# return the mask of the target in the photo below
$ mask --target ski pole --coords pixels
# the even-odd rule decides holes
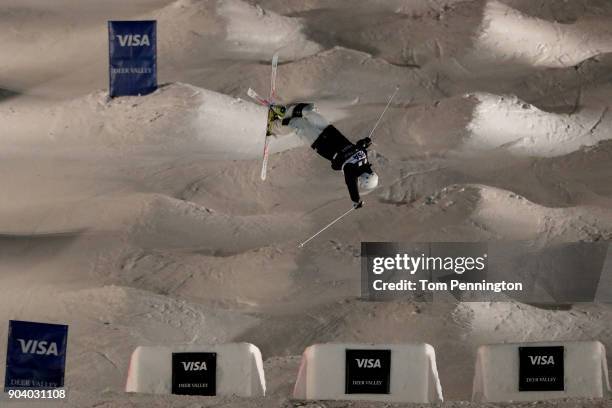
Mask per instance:
[[[352,206],[350,209],[340,216],[331,222],[312,236],[303,242],[299,244],[299,247],[302,248],[309,242],[327,229],[347,215],[352,211],[356,209]]]
[[[368,137],[369,139],[372,136],[375,130],[379,124],[383,116],[387,110],[395,96],[399,89],[399,86],[396,86],[396,88],[394,92],[390,98],[386,106],[372,129]]]

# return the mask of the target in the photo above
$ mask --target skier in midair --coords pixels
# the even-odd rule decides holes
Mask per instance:
[[[361,208],[363,204],[360,194],[370,193],[378,184],[378,175],[374,172],[368,159],[367,149],[371,144],[371,139],[367,137],[354,143],[350,142],[337,128],[332,125],[321,115],[316,110],[314,104],[308,103],[300,103],[286,106],[274,105],[270,107],[274,113],[274,118],[270,127],[272,135],[277,137],[289,134],[293,132],[320,155],[331,162],[332,169],[343,172],[346,184],[355,209]]]

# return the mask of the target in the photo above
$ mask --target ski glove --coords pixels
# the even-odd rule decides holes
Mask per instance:
[[[358,202],[354,202],[353,204],[353,208],[355,209],[358,209],[363,207],[364,202],[362,200]]]
[[[372,143],[371,138],[367,137],[363,139],[358,140],[356,144],[359,148],[363,149],[367,149]]]

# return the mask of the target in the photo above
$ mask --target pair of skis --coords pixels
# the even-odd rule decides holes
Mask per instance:
[[[253,99],[258,103],[264,106],[268,107],[268,115],[262,162],[262,166],[260,176],[262,180],[266,181],[267,171],[267,167],[269,155],[269,148],[272,122],[276,118],[276,114],[273,109],[277,97],[276,90],[276,80],[278,64],[278,53],[274,53],[272,60],[272,64],[269,99],[265,99],[258,94],[252,88],[248,88],[247,95]],[[318,231],[318,232],[306,240],[300,243],[298,247],[303,248],[306,244],[326,230],[356,209],[355,207],[351,207],[350,209]],[[375,124],[368,137],[371,137],[391,103],[400,88],[397,85],[395,91],[389,99],[388,103]]]
[[[250,97],[260,104],[268,107],[268,115],[266,131],[261,169],[260,178],[265,181],[267,176],[267,167],[269,155],[270,136],[272,135],[271,130],[271,125],[276,115],[272,108],[277,97],[276,92],[276,81],[278,62],[278,53],[273,55],[272,62],[272,67],[270,87],[270,94],[268,99],[264,99],[251,88],[248,89],[247,94]]]

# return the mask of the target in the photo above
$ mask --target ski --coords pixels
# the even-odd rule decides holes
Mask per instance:
[[[275,113],[272,111],[271,107],[274,103],[276,96],[276,81],[278,62],[278,54],[274,54],[272,61],[272,66],[270,84],[270,94],[268,99],[264,98],[251,88],[247,89],[247,95],[260,104],[268,107],[268,114],[266,131],[261,169],[260,178],[265,181],[267,176],[267,166],[269,155],[269,145],[271,133],[270,126],[275,117]]]
[[[247,91],[247,95],[253,99],[258,103],[264,106],[265,106],[269,107],[271,104],[268,100],[262,97],[255,91],[251,88],[250,87]]]
[[[267,176],[267,166],[269,155],[269,136],[267,133],[265,138],[264,145],[264,149],[263,153],[262,166],[261,170],[260,177],[262,181],[265,181]]]
[[[269,143],[271,134],[270,129],[271,122],[273,121],[275,116],[273,111],[269,106],[268,113],[268,117],[266,133],[264,144],[263,158],[262,161],[262,167],[260,176],[261,180],[265,181],[267,176],[267,167],[269,156]],[[270,95],[268,100],[270,105],[274,104],[276,93],[276,80],[278,61],[278,53],[274,53],[272,60],[271,76],[270,91]]]
[[[278,53],[273,54],[272,63],[271,77],[270,94],[270,101],[274,101],[276,98],[276,80],[278,64]]]
[[[260,178],[265,181],[267,176],[267,165],[269,154],[269,142],[270,130],[271,112],[270,106],[273,104],[268,100],[262,97],[256,92],[251,88],[248,88],[247,95],[253,99],[258,103],[264,106],[268,106],[268,114],[266,132],[264,144],[261,173],[260,174]]]

